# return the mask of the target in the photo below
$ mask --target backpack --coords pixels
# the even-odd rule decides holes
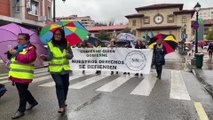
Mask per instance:
[[[0,98],[5,94],[7,90],[6,89],[4,85],[2,84],[0,84]]]

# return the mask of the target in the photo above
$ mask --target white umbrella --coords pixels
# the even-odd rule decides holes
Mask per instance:
[[[132,42],[136,41],[136,36],[132,35],[134,34],[126,33],[121,33],[117,36],[117,40],[120,41],[128,41]]]

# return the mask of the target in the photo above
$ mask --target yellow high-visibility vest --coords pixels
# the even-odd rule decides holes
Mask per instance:
[[[48,44],[48,46],[53,55],[53,59],[50,61],[49,62],[49,67],[48,67],[50,72],[61,72],[62,70],[66,70],[66,71],[70,70],[70,67],[68,59],[67,60],[66,55],[68,51],[65,49],[64,49],[62,53],[61,50],[57,47],[52,44],[52,42],[51,40]]]
[[[34,76],[34,61],[28,64],[23,63],[19,62],[14,58],[16,57],[12,57],[11,59],[10,70],[8,76],[9,74],[9,78],[11,76],[15,78],[28,80],[32,80]],[[26,50],[21,51],[23,52],[19,52],[19,54],[25,54],[29,51]],[[32,47],[27,48],[30,49],[34,47]]]

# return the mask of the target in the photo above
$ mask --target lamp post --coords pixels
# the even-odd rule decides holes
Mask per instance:
[[[55,4],[55,0],[53,0],[53,22],[56,22],[56,11]],[[62,0],[64,2],[67,0]]]
[[[185,23],[182,27],[182,37],[181,35],[182,39],[182,54],[186,54],[185,51],[186,53],[185,48],[186,35],[187,37],[186,32],[186,27],[187,27]]]
[[[197,3],[194,7],[195,12],[196,10],[196,20],[198,23],[198,13],[201,7],[201,5],[197,2]],[[199,52],[198,51],[198,30],[196,29],[195,42],[195,53]]]

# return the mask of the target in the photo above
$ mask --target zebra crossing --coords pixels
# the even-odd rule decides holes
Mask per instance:
[[[149,96],[158,81],[156,77],[154,72],[152,72],[148,75],[144,75],[143,77],[136,77],[132,75],[118,75],[118,77],[100,86],[96,87],[95,91],[109,93],[121,88],[122,85],[133,78],[141,80],[129,94],[131,95],[144,96]],[[101,75],[96,75],[94,71],[87,71],[85,75],[78,71],[79,72],[74,72],[70,77],[69,81],[75,81],[74,83],[70,82],[70,84],[69,88],[72,89],[78,90],[91,86],[96,83],[101,82],[107,79],[111,76],[109,72],[104,72],[103,71]],[[182,75],[180,71],[176,70],[170,70],[170,79],[169,79],[171,83],[170,90],[170,99],[187,100],[191,100],[185,84]],[[47,88],[54,87],[55,85],[54,81],[53,81],[51,76],[47,71],[47,69],[40,69],[35,71],[35,77],[33,81],[33,83],[37,83],[39,88],[40,87]],[[11,82],[7,80],[7,75],[5,74],[6,75],[1,75],[0,80],[0,84],[5,84],[9,82]],[[46,82],[41,82],[44,81]]]

